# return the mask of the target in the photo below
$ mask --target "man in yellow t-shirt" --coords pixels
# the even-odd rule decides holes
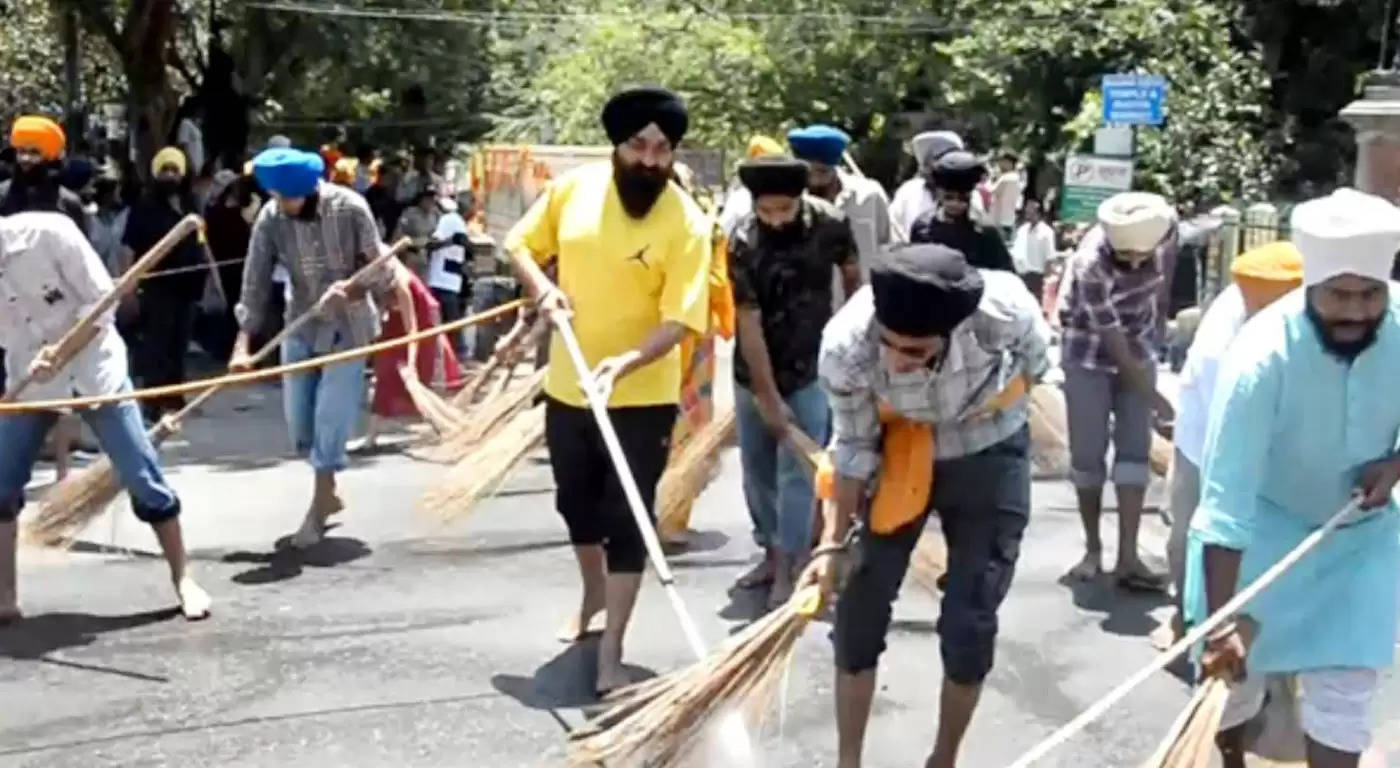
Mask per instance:
[[[555,180],[507,236],[505,246],[527,285],[548,285],[539,268],[552,257],[557,259],[558,287],[536,298],[545,310],[568,308],[582,348],[649,512],[666,462],[682,376],[678,343],[688,333],[706,330],[710,224],[698,205],[670,181],[675,148],[689,127],[685,105],[678,96],[659,88],[632,88],[613,95],[602,112],[602,124],[615,148],[611,162],[583,166]],[[627,683],[621,662],[623,637],[637,596],[646,558],[646,550],[580,385],[580,378],[557,332],[552,340],[546,382],[546,438],[557,489],[556,504],[569,530],[583,581],[582,605],[564,626],[560,640],[577,641],[600,611],[606,610],[606,624],[600,645],[596,688],[603,693]]]

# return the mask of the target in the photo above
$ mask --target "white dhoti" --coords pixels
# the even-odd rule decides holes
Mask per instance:
[[[1328,668],[1302,672],[1296,675],[1300,689],[1299,711],[1302,729],[1311,740],[1332,749],[1351,754],[1361,754],[1369,747],[1371,739],[1371,705],[1379,685],[1379,670],[1363,668]],[[1269,676],[1257,674],[1232,685],[1220,729],[1224,731],[1243,725],[1260,713],[1264,705],[1266,684]]]

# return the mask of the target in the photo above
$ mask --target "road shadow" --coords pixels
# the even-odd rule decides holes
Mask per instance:
[[[595,636],[573,644],[539,668],[530,677],[506,674],[493,675],[491,682],[495,689],[530,709],[552,712],[566,730],[567,726],[555,711],[562,709],[581,709],[598,707],[600,701],[595,690],[598,640]],[[623,665],[629,681],[635,683],[655,677],[656,673],[649,669],[634,665]]]
[[[181,615],[178,606],[162,609],[122,615],[99,615],[83,613],[47,613],[23,618],[0,627],[0,656],[16,660],[36,661],[79,670],[98,672],[151,682],[169,682],[166,677],[63,659],[50,658],[50,654],[64,650],[89,646],[104,634],[133,629],[170,620]]]
[[[671,541],[663,542],[663,549],[667,555],[701,554],[720,550],[729,543],[730,537],[722,532],[713,530],[704,531],[689,529],[685,532],[683,541]]]
[[[1171,598],[1163,593],[1132,592],[1117,588],[1113,582],[1111,574],[1106,573],[1090,580],[1076,580],[1067,574],[1059,578],[1057,583],[1069,589],[1075,606],[1086,611],[1105,614],[1099,626],[1106,632],[1123,636],[1148,637],[1161,623],[1150,615],[1153,610],[1172,604]]]
[[[258,585],[280,582],[300,576],[306,567],[329,568],[364,558],[373,552],[361,539],[328,536],[312,547],[301,550],[288,545],[290,537],[280,538],[272,552],[233,552],[221,558],[221,562],[233,564],[252,564],[257,566],[230,577],[233,582],[244,585]]]
[[[738,632],[745,626],[768,613],[768,600],[770,592],[768,585],[745,588],[734,585],[728,591],[729,602],[718,611],[718,616],[729,621],[742,622],[738,626],[731,628],[731,634]]]

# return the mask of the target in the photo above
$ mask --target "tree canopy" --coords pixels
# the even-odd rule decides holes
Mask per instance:
[[[354,141],[502,140],[600,142],[597,110],[608,92],[627,83],[657,82],[679,90],[691,104],[693,143],[735,150],[751,136],[818,120],[842,127],[858,139],[858,156],[869,173],[891,183],[903,164],[900,142],[916,129],[947,126],[962,131],[979,150],[1014,148],[1042,167],[1056,168],[1067,152],[1088,150],[1099,119],[1099,78],[1114,72],[1155,73],[1170,79],[1166,125],[1137,132],[1138,185],[1182,198],[1215,199],[1254,198],[1296,188],[1302,179],[1325,185],[1344,179],[1350,160],[1350,133],[1334,116],[1357,92],[1358,75],[1378,62],[1384,0],[925,0],[893,6],[856,0],[794,0],[779,9],[756,0],[601,0],[581,6],[556,0],[336,0],[0,0],[0,81],[6,118],[22,110],[61,111],[64,97],[61,14],[74,13],[83,33],[78,52],[82,107],[125,101],[129,117],[148,127],[143,152],[168,135],[185,96],[201,96],[205,128],[233,154],[266,133],[285,132],[304,144],[321,140],[327,128],[346,124]]]

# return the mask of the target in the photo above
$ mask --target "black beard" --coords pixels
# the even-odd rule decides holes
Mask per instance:
[[[22,184],[30,186],[39,186],[56,179],[57,171],[55,164],[45,162],[26,167],[22,165],[16,165],[14,179]]]
[[[646,217],[668,185],[671,173],[671,168],[656,168],[639,163],[628,167],[614,152],[613,159],[613,176],[618,195],[624,209],[631,218],[642,219]]]
[[[1330,354],[1346,363],[1351,363],[1363,352],[1374,344],[1377,338],[1380,324],[1386,318],[1384,313],[1369,323],[1365,332],[1358,340],[1347,342],[1337,341],[1331,334],[1331,329],[1339,324],[1326,321],[1317,313],[1312,303],[1307,301],[1305,310],[1307,316],[1312,323],[1325,350]]]
[[[792,221],[778,227],[774,227],[764,223],[761,219],[757,220],[759,234],[761,242],[770,243],[781,248],[789,247],[800,241],[804,234],[804,227],[800,212],[798,216]]]

